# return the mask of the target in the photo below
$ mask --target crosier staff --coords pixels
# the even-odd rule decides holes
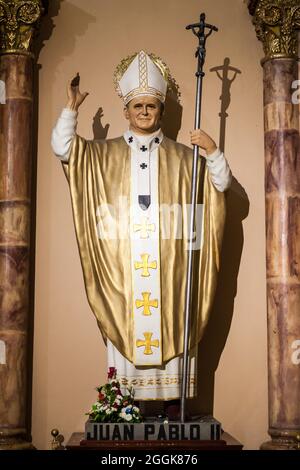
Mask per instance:
[[[181,395],[180,422],[185,422],[186,408],[187,380],[188,376],[187,372],[188,366],[188,349],[190,333],[191,303],[192,275],[193,254],[192,243],[194,231],[195,219],[196,197],[196,193],[198,174],[198,169],[197,165],[199,156],[199,146],[194,144],[193,159],[191,198],[191,213],[189,230],[188,245],[187,278],[185,297],[185,319],[184,340],[183,365]],[[197,79],[196,98],[195,123],[194,129],[200,129],[201,113],[202,89],[203,78],[205,74],[203,70],[206,54],[206,41],[213,31],[218,31],[218,27],[205,23],[205,13],[200,14],[200,23],[187,25],[186,29],[192,29],[193,33],[198,37],[199,44],[195,55],[197,59],[197,70],[196,75]],[[206,33],[206,28],[209,31]]]

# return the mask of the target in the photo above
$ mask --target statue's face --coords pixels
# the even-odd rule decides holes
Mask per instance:
[[[161,115],[161,102],[157,98],[150,96],[143,96],[132,99],[124,109],[125,118],[129,120],[129,129],[138,134],[149,134],[154,132],[159,129],[160,125]]]

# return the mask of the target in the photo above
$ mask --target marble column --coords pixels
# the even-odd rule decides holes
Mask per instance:
[[[296,101],[294,93],[298,78],[298,67],[297,60],[298,46],[297,29],[300,25],[300,0],[259,0],[249,2],[250,11],[253,15],[253,20],[258,38],[263,42],[265,57],[262,61],[264,80],[265,174],[267,297],[268,339],[269,433],[272,440],[262,445],[262,449],[300,449],[300,258],[300,150],[298,113],[299,105]]]
[[[29,362],[29,330],[30,320],[29,303],[30,281],[29,277],[30,269],[31,251],[35,248],[30,246],[32,142],[33,114],[33,73],[34,57],[30,51],[33,35],[43,12],[42,3],[38,0],[25,1],[9,0],[0,0],[0,157],[0,338],[0,449],[24,449],[31,448],[29,408],[31,400],[29,393],[28,372],[31,368]]]

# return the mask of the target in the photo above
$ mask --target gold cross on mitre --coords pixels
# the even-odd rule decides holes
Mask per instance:
[[[147,223],[149,222],[149,218],[144,217],[142,223],[143,224],[134,224],[133,227],[133,231],[135,232],[140,231],[140,238],[144,239],[149,238],[149,233],[147,233],[151,231],[154,232],[155,230],[155,224],[151,223],[152,224]]]
[[[150,307],[154,307],[157,308],[158,306],[158,301],[157,299],[153,300],[149,300],[149,298],[151,294],[150,292],[142,292],[143,300],[141,300],[137,299],[135,302],[137,308],[144,307],[143,315],[151,315]]]
[[[157,269],[157,263],[156,261],[149,263],[148,262],[149,254],[141,254],[142,262],[136,262],[135,261],[134,266],[136,270],[140,269],[144,269],[143,270],[141,275],[144,277],[149,277],[150,275],[148,268],[155,269]]]
[[[151,337],[153,336],[153,333],[149,332],[144,332],[145,341],[141,340],[137,340],[136,342],[136,346],[139,347],[145,346],[144,354],[146,355],[150,355],[153,354],[151,347],[159,347],[159,340],[155,340],[151,341]]]

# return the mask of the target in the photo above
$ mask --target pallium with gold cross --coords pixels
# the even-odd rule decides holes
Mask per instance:
[[[159,175],[159,157],[158,148],[151,150],[149,145],[147,157],[141,143],[133,141],[130,145],[132,153],[131,158],[131,182],[130,195],[131,201],[130,222],[130,231],[131,243],[130,248],[132,283],[132,322],[134,333],[132,337],[133,357],[133,365],[138,366],[162,366],[162,346],[161,291],[160,252],[160,222],[158,173]],[[146,209],[139,204],[139,197],[144,194],[151,195],[151,203]]]
[[[136,270],[141,269],[143,269],[141,276],[145,277],[149,277],[150,275],[148,269],[157,269],[157,262],[155,261],[148,263],[148,260],[150,255],[148,254],[141,254],[140,257],[141,255],[142,262],[136,262],[135,261],[134,266]]]
[[[144,353],[145,355],[149,355],[153,354],[151,347],[159,347],[159,340],[155,340],[151,341],[151,339],[153,335],[153,333],[149,332],[144,332],[143,335],[144,333],[145,340],[137,340],[136,343],[137,347],[145,347]]]
[[[148,218],[144,218],[142,222],[142,224],[134,224],[133,227],[134,232],[136,232],[140,231],[140,238],[145,239],[149,238],[149,233],[150,231],[155,232],[155,225],[154,223],[148,224],[149,220]]]
[[[137,308],[139,308],[144,307],[143,314],[144,315],[151,315],[150,307],[158,308],[158,299],[150,300],[150,297],[151,293],[149,292],[142,292],[143,300],[141,300],[137,299],[135,302]]]

